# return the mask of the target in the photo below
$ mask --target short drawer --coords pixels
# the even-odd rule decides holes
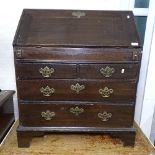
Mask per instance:
[[[113,79],[136,79],[139,72],[139,64],[81,64],[80,67],[80,78],[85,78],[90,79],[94,78],[103,79],[115,78]]]
[[[52,63],[17,63],[16,66],[16,76],[20,79],[26,79],[45,78],[76,78],[77,74],[76,64],[62,64],[56,63],[58,64]]]
[[[111,105],[113,104],[105,105],[101,103],[99,104],[86,103],[88,104],[80,103],[81,104],[59,103],[52,104],[44,102],[45,103],[37,103],[33,104],[29,103],[24,104],[20,104],[20,121],[21,125],[25,126],[52,127],[50,126],[68,127],[66,126],[73,127],[113,127],[117,128],[122,127],[131,127],[133,124],[134,106],[132,105]]]
[[[110,101],[117,102],[130,102],[135,101],[136,91],[136,83],[135,81],[111,80],[69,80],[54,79],[56,80],[18,80],[17,83],[18,92],[18,96],[20,100],[41,100],[45,101],[56,100],[68,100],[87,101],[105,101],[112,102]]]

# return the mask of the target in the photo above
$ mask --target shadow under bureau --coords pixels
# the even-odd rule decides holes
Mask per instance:
[[[25,9],[22,14],[13,43],[15,59],[16,77],[19,107],[19,127],[17,128],[18,144],[19,147],[29,147],[31,139],[35,136],[42,136],[47,133],[81,133],[108,134],[113,137],[118,137],[123,141],[125,146],[134,146],[135,136],[136,132],[133,126],[134,115],[136,94],[139,72],[141,56],[141,47],[132,12],[128,11],[95,11],[61,10],[35,10]]]

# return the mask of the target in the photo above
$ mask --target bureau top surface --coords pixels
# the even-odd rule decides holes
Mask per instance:
[[[135,25],[133,13],[129,11],[105,11],[67,10],[36,10],[24,9],[17,29],[13,44],[15,46],[39,46],[72,47],[115,47],[136,48],[141,47],[139,37]]]

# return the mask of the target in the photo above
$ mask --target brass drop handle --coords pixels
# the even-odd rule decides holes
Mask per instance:
[[[44,87],[46,88],[41,87],[43,88],[40,88],[40,92],[44,95],[42,96],[46,96],[47,97],[52,95],[53,93],[54,95],[55,89],[54,88],[50,88],[49,86]]]
[[[99,95],[100,93],[102,97],[107,98],[105,97],[110,97],[110,93],[111,94],[115,91],[112,89],[107,88],[109,87],[104,87],[103,89],[99,89]]]
[[[112,116],[112,113],[109,113],[105,111],[102,113],[98,113],[98,118],[102,119],[100,120],[104,122],[109,121],[109,120]]]
[[[45,111],[41,112],[41,115],[44,119],[48,121],[53,119],[55,116],[56,115],[55,112],[48,110],[47,110],[44,112]]]
[[[104,77],[111,77],[112,75],[115,71],[115,69],[108,66],[104,67],[106,68],[102,68],[101,67],[100,72]]]
[[[41,75],[42,73],[42,76],[47,78],[50,77],[51,77],[51,76],[54,72],[55,71],[54,68],[50,68],[47,66],[43,68],[40,68],[39,71]]]
[[[70,108],[70,112],[74,114],[76,116],[77,116],[85,111],[84,110],[83,108],[79,108],[77,105],[76,107],[72,107]]]
[[[72,85],[70,86],[71,90],[75,91],[78,95],[80,92],[81,91],[85,89],[85,86],[84,85],[80,85],[79,83],[74,84],[76,85]]]

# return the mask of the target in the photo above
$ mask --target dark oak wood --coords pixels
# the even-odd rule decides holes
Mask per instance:
[[[15,58],[18,60],[22,61],[35,62],[57,62],[82,63],[131,63],[136,62],[138,63],[141,58],[141,54],[140,51],[142,50],[135,48],[116,48],[118,47],[110,48],[74,48],[76,47],[72,48],[52,47],[44,47],[40,46],[42,47],[14,47]]]
[[[72,128],[74,127],[49,127],[51,128],[47,127],[24,127],[19,125],[17,129],[18,145],[20,147],[25,147],[25,148],[29,147],[31,142],[32,138],[38,136],[42,136],[48,133],[59,133],[59,134],[63,133],[70,134],[68,133],[85,134],[83,133],[92,134],[103,134],[110,135],[110,136],[115,138],[119,138],[124,142],[124,146],[129,146],[134,147],[135,142],[135,138],[136,132],[135,128],[115,128],[111,129],[113,128],[93,127],[81,127],[83,128],[76,127]]]
[[[136,79],[139,71],[139,64],[135,63],[137,64],[132,63],[130,64],[76,64],[58,63],[17,63],[16,68],[17,78],[20,79],[43,79],[64,78],[79,78],[77,77],[84,79],[126,79]],[[41,68],[46,68],[44,67],[52,68],[54,69],[54,73],[52,73],[50,77],[45,77],[39,72]],[[107,67],[114,68],[114,73],[109,77],[104,76],[100,71],[103,67],[104,69]],[[77,72],[78,69],[79,75]]]
[[[124,145],[134,146],[135,132],[133,126],[133,122],[137,87],[141,57],[141,52],[142,48],[134,21],[134,17],[132,11],[101,11],[69,10],[33,10],[25,9],[22,14],[13,43],[16,73],[16,77],[18,94],[20,119],[20,125],[17,130],[18,142],[18,147],[29,147],[32,136],[42,135],[47,132],[52,133],[68,133],[72,132],[79,133],[96,133],[109,134],[114,137],[118,137],[124,141]],[[47,71],[51,68],[55,71],[49,76],[43,76],[39,70],[46,67]],[[110,89],[110,94],[106,93],[106,89]],[[77,87],[81,87],[79,91],[75,91]],[[104,94],[100,95],[104,88]],[[112,73],[110,71],[112,67]],[[105,76],[105,71],[107,75]]]
[[[85,13],[85,16],[81,16],[81,18],[76,18],[78,17],[71,15],[77,10],[56,10],[52,11],[48,10],[24,10],[21,18],[22,20],[20,23],[13,45],[16,46],[68,46],[84,47],[89,46],[94,47],[98,46],[111,47],[132,47],[131,44],[133,41],[138,43],[137,47],[140,47],[140,43],[137,31],[135,26],[133,14],[131,11],[123,11],[125,12],[117,11],[80,11]]]
[[[138,75],[139,71],[139,66],[138,64],[134,64],[130,63],[132,64],[80,64],[79,75],[80,78],[91,79],[136,79]],[[107,77],[102,74],[100,70],[103,68],[104,70],[107,67],[109,67],[114,69],[114,73],[111,73],[113,74]]]
[[[76,100],[87,101],[94,101],[123,102],[127,101],[130,102],[134,101],[136,96],[135,97],[136,89],[136,82],[134,81],[125,81],[119,80],[121,81],[111,80],[90,80],[87,79],[83,80],[23,80],[25,81],[19,80],[17,81],[18,89],[18,96],[20,100],[42,100],[46,101],[55,100],[71,100],[78,101]],[[102,97],[102,96],[99,92],[100,89],[104,89],[106,87],[109,89],[113,89],[113,93],[110,94],[109,97]],[[51,89],[54,88],[55,92],[49,96],[44,96],[40,89],[43,88],[45,89],[48,85]],[[82,85],[86,87],[77,94],[76,91],[75,91],[71,89],[71,85],[76,85],[78,82],[80,86]]]
[[[20,79],[38,79],[42,78],[40,79],[46,78],[44,79],[57,78],[77,78],[77,69],[76,64],[64,64],[58,63],[60,64],[54,63],[17,63],[16,67],[16,71],[17,75],[16,76]],[[52,67],[54,70],[54,72],[48,77],[44,77],[40,72],[41,67],[43,70],[46,66],[47,67],[51,69]]]
[[[38,131],[38,132],[33,130],[33,132],[31,131],[25,131],[27,132],[23,131],[25,132],[21,131],[23,130],[17,129],[17,133],[18,147],[20,147],[25,148],[30,146],[30,143],[33,137],[37,137],[45,135],[44,134],[44,132],[42,132]]]
[[[25,148],[30,146],[30,143],[32,139],[32,133],[27,132],[29,133],[26,132],[18,131],[17,132],[18,146],[19,147]]]
[[[100,127],[118,128],[125,127],[132,127],[133,123],[133,119],[134,107],[133,105],[126,105],[100,104],[96,104],[90,103],[86,105],[86,104],[82,103],[74,104],[75,103],[70,104],[66,104],[62,103],[56,104],[47,103],[43,104],[39,103],[34,103],[36,104],[20,104],[20,123],[22,126],[26,126],[43,127],[41,126],[50,127],[54,126],[59,127],[67,126],[72,127],[95,127],[93,126]],[[46,112],[48,110],[55,113],[55,116],[50,120],[46,120],[41,114],[42,112]],[[110,117],[106,117],[107,119],[108,120],[104,121],[98,116],[99,113],[103,114],[104,111],[113,115]],[[83,110],[83,112],[79,113],[76,114],[71,112],[71,108],[78,108]]]

